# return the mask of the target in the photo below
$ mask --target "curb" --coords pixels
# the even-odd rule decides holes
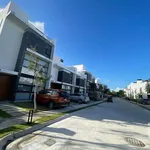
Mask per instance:
[[[149,111],[150,111],[150,108],[144,107],[146,106],[143,106],[138,103],[132,101],[128,101],[131,103],[139,106],[140,107],[141,107]]]
[[[90,105],[79,108],[74,109],[72,113],[68,114],[65,115],[60,117],[53,120],[51,120],[41,124],[35,125],[33,127],[25,129],[26,130],[21,131],[11,134],[7,135],[4,137],[0,139],[0,150],[5,150],[8,144],[9,144],[18,138],[19,138],[26,135],[36,131],[47,126],[55,123],[67,118],[71,116],[71,114],[75,112],[76,111],[84,109],[90,107],[100,104],[105,102],[105,100],[92,104],[90,104]]]

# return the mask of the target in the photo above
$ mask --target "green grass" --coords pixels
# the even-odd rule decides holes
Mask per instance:
[[[1,138],[9,134],[15,133],[19,131],[22,131],[26,129],[35,125],[43,123],[48,121],[53,120],[64,115],[64,113],[60,113],[58,114],[54,114],[50,116],[48,116],[42,117],[38,119],[31,124],[23,123],[25,124],[15,125],[10,127],[0,130],[0,138]]]
[[[12,116],[6,112],[0,109],[0,117],[3,118],[11,118]]]
[[[48,116],[42,117],[36,120],[35,122],[41,124],[39,123],[43,123],[48,121],[53,120],[62,116],[66,114],[64,113],[57,113],[59,114],[54,114],[50,116]]]
[[[14,132],[22,131],[36,124],[34,123],[30,124],[24,123],[26,124],[15,125],[4,129],[0,130],[0,138],[1,138],[9,134],[16,133]]]

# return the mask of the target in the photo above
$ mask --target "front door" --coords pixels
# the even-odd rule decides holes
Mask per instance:
[[[10,98],[11,94],[12,80],[12,76],[4,74],[0,74],[0,101],[3,100],[8,100]]]

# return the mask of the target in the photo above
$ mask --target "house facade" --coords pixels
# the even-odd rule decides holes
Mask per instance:
[[[27,101],[32,99],[33,92],[34,86],[35,73],[37,70],[37,68],[29,69],[30,62],[35,63],[34,56],[39,59],[36,65],[42,69],[42,75],[47,79],[45,83],[40,87],[46,88],[50,88],[64,90],[71,94],[76,93],[89,93],[90,83],[96,80],[92,77],[92,73],[86,70],[84,65],[64,66],[64,60],[59,57],[55,56],[54,55],[55,42],[49,38],[42,32],[35,27],[29,20],[29,16],[24,12],[14,3],[10,2],[3,10],[0,14],[0,101],[3,100]],[[99,82],[96,82],[98,87]]]
[[[81,73],[85,74],[86,78],[85,83],[86,91],[88,94],[90,87],[90,83],[92,83],[92,73],[90,73],[90,72],[86,70],[85,66],[82,64],[80,65],[74,65],[74,66],[77,70],[79,72],[83,72]]]
[[[64,60],[63,60],[59,57],[55,56],[53,62],[52,73],[51,84],[51,88],[55,89],[59,89],[64,90],[71,94],[80,92],[81,93],[85,93],[86,91],[86,76],[83,72],[79,70],[74,66],[72,66],[68,67],[64,65]]]
[[[13,99],[21,101],[22,100],[27,100],[31,99],[33,88],[34,71],[31,71],[28,69],[29,61],[34,61],[30,54],[33,54],[37,56],[39,60],[38,63],[39,66],[45,66],[43,73],[44,76],[51,74],[52,65],[55,43],[51,40],[43,33],[30,23],[28,15],[24,12],[16,5],[14,3],[10,2],[3,10],[0,14],[0,100],[9,99]],[[50,81],[47,81],[46,86],[50,88]],[[36,49],[36,51],[32,51],[32,47]]]
[[[124,89],[125,92],[127,97],[130,97],[136,99],[137,98],[141,98],[145,99],[150,98],[150,93],[147,93],[146,88],[146,86],[148,82],[148,80],[137,79],[137,81],[135,82],[130,83],[127,87],[127,88]]]

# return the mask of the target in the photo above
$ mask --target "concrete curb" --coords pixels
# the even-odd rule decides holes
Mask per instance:
[[[150,108],[148,108],[138,103],[132,101],[128,101],[131,103],[139,106],[140,107],[141,107],[150,111]]]
[[[10,134],[0,139],[0,150],[5,150],[5,149],[9,143],[10,144],[12,141],[16,140],[16,139],[31,133],[36,131],[37,130],[38,130],[47,126],[55,123],[62,120],[67,118],[71,116],[71,114],[75,112],[76,111],[84,109],[90,107],[100,104],[105,102],[105,100],[97,102],[93,103],[95,104],[90,104],[90,105],[79,108],[77,108],[71,111],[75,111],[69,114],[67,114],[61,117],[57,118],[53,120],[51,120],[47,122],[41,124],[35,125],[33,127],[25,129],[24,131],[20,131],[12,134]]]

